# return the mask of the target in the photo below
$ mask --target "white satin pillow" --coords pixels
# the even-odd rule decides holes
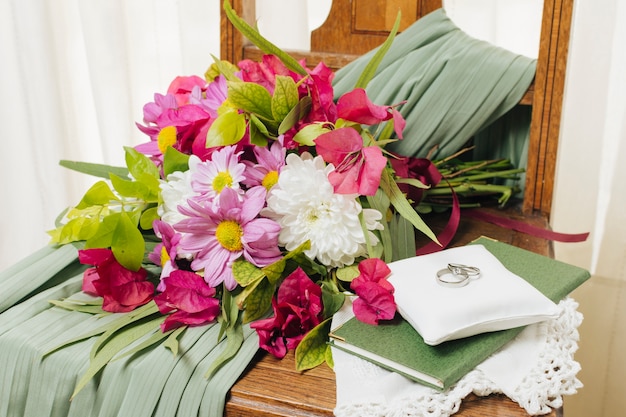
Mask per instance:
[[[446,341],[488,332],[523,326],[556,317],[558,313],[557,305],[522,278],[506,269],[497,258],[482,245],[477,244],[443,250],[435,253],[410,258],[390,263],[391,274],[389,278],[395,289],[394,294],[399,313],[410,323],[429,345],[436,345]],[[449,287],[440,285],[435,277],[439,270],[446,268],[449,263],[462,264],[480,268],[481,273],[479,277],[470,279],[469,283],[462,287]],[[443,279],[453,279],[453,276],[447,275]]]

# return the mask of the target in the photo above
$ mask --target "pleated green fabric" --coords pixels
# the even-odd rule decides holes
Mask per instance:
[[[225,342],[218,342],[219,328],[217,324],[187,329],[180,338],[179,351],[177,356],[163,346],[157,345],[112,362],[70,401],[77,382],[88,368],[90,349],[95,339],[87,339],[45,355],[49,351],[73,338],[87,333],[116,318],[115,314],[99,317],[52,306],[49,301],[79,295],[84,267],[78,264],[76,250],[71,245],[58,248],[48,247],[34,253],[8,270],[0,274],[0,284],[3,310],[0,317],[0,416],[57,416],[61,417],[116,416],[222,416],[228,391],[247,367],[258,348],[258,340],[255,331],[244,325],[244,343],[238,355],[208,379],[203,376],[211,364],[225,348]]]
[[[536,60],[522,56],[467,35],[450,20],[443,9],[438,9],[419,20],[397,36],[366,89],[371,100],[378,105],[389,105],[407,101],[399,108],[407,123],[404,132],[404,139],[389,145],[387,149],[407,156],[426,157],[434,147],[438,147],[432,158],[445,157],[461,149],[472,136],[486,128],[518,104],[532,82],[536,68]],[[361,73],[376,50],[364,55],[338,71],[333,82],[336,98],[353,88]]]

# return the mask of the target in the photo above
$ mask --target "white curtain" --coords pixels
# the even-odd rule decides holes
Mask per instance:
[[[124,165],[123,146],[131,146],[148,140],[135,128],[135,122],[142,122],[142,105],[152,100],[154,92],[165,92],[171,80],[178,75],[203,74],[212,60],[211,55],[219,56],[219,0],[0,0],[0,54],[2,61],[0,72],[0,196],[0,270],[49,242],[45,231],[53,228],[56,216],[67,206],[76,204],[95,179],[61,168],[57,162],[62,159]]]
[[[58,160],[64,159],[123,165],[123,146],[136,144],[147,140],[133,125],[142,120],[142,105],[151,100],[155,92],[164,92],[175,75],[202,74],[211,61],[211,54],[219,56],[219,0],[0,0],[0,54],[2,61],[0,72],[0,196],[0,270],[47,243],[48,239],[44,231],[52,228],[55,217],[68,205],[76,204],[93,179],[58,166]],[[597,231],[588,243],[571,245],[556,253],[585,266],[598,265],[602,248],[618,246],[624,254],[624,206],[623,166],[615,158],[624,154],[624,96],[622,75],[625,69],[622,45],[626,38],[616,16],[624,17],[624,5],[617,0],[607,0],[608,7],[594,8],[592,0],[577,0],[572,55],[568,71],[568,85],[559,162],[553,218],[555,229],[565,231]],[[468,9],[469,0],[447,0],[444,4],[451,18],[468,33],[530,56],[536,53],[537,40],[530,35],[520,36],[515,28],[522,16],[531,15],[530,8],[541,9],[539,0],[474,0],[473,5],[489,4],[497,9]],[[309,31],[323,23],[331,0],[311,0],[285,14],[285,5],[295,6],[292,0],[264,0],[259,5],[259,25],[270,39],[295,39],[286,28],[286,22],[306,22]],[[590,34],[596,39],[612,39],[602,55],[585,39]],[[587,79],[597,80],[601,88],[594,88],[593,107],[589,106]],[[588,172],[580,170],[581,157],[596,162]],[[580,193],[581,181],[591,198]],[[600,163],[604,154],[611,163]]]

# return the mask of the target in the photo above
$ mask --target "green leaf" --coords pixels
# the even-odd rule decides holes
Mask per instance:
[[[328,339],[328,333],[330,332],[331,320],[333,318],[328,318],[306,334],[297,347],[295,353],[296,368],[299,372],[313,368],[326,361],[326,351],[328,347],[327,343]]]
[[[315,146],[314,140],[318,138],[321,134],[329,132],[332,129],[330,129],[319,123],[312,123],[305,126],[301,129],[294,135],[293,140],[302,145],[309,146]]]
[[[182,326],[172,331],[168,332],[169,336],[164,343],[164,347],[168,348],[172,352],[173,356],[177,356],[179,348],[179,344],[178,337],[183,333],[187,326]]]
[[[58,163],[64,167],[75,171],[102,178],[108,179],[110,174],[112,173],[121,177],[127,177],[129,173],[128,169],[124,167],[117,167],[101,164],[100,164],[62,160]]]
[[[353,265],[343,267],[336,270],[336,274],[338,279],[345,282],[350,282],[360,275],[360,271],[358,269],[358,265],[353,264]]]
[[[222,318],[226,317],[223,324],[226,326],[226,344],[225,348],[211,365],[204,375],[207,379],[212,377],[221,367],[237,354],[244,341],[243,328],[241,322],[241,313],[233,299],[232,294],[228,291],[224,289],[223,301],[228,300],[223,303],[223,313]]]
[[[132,223],[126,212],[121,212],[117,226],[112,236],[111,249],[117,261],[126,268],[132,271],[137,271],[141,266],[143,260],[145,249],[145,242],[141,233],[137,227],[137,223]]]
[[[87,240],[93,236],[94,236],[98,229],[100,224],[99,218],[95,216],[90,217],[79,217],[71,219],[64,225],[58,228],[51,234],[53,242],[61,244],[65,244],[77,241]]]
[[[125,160],[130,173],[135,179],[139,179],[144,173],[158,179],[160,177],[158,167],[147,156],[137,151],[131,147],[124,147],[125,153]]]
[[[286,266],[286,260],[287,259],[283,258],[261,269],[262,270],[270,282],[274,284],[278,282],[281,278]]]
[[[262,270],[246,260],[242,259],[238,259],[233,263],[232,268],[233,275],[238,284],[244,287],[265,277],[265,274]]]
[[[407,219],[398,214],[395,214],[390,224],[390,229],[392,238],[393,252],[393,261],[404,259],[415,256],[416,252],[415,234],[413,226]]]
[[[239,68],[231,62],[224,60],[220,60],[213,55],[211,55],[214,61],[214,62],[207,70],[204,75],[206,82],[213,82],[215,78],[221,74],[227,79],[225,80],[234,81],[239,78],[235,75],[239,70]]]
[[[235,107],[246,112],[254,114],[269,121],[274,120],[272,113],[272,98],[268,90],[264,87],[258,84],[250,82],[237,82],[227,81],[228,91],[228,101]]]
[[[343,304],[345,300],[345,294],[339,291],[335,283],[330,281],[322,281],[321,285],[322,293],[322,297],[324,309],[324,317],[330,317],[340,309]]]
[[[429,189],[430,187],[431,186],[425,184],[419,180],[414,178],[400,178],[396,179],[396,184],[406,184],[422,189]]]
[[[267,145],[267,138],[271,136],[267,126],[256,116],[253,114],[249,114],[249,118],[250,122],[249,126],[250,132],[250,142],[255,145],[263,147]]]
[[[245,20],[241,19],[233,9],[229,0],[224,0],[223,5],[223,9],[227,17],[236,29],[253,43],[260,49],[267,54],[274,55],[280,59],[286,67],[301,75],[307,75],[307,71],[298,61],[263,37],[260,33],[248,24]]]
[[[380,186],[387,195],[393,207],[397,210],[399,214],[412,223],[414,227],[435,242],[439,243],[435,235],[432,231],[421,218],[417,212],[412,207],[396,183],[390,170],[387,167],[382,173]]]
[[[252,291],[249,292],[245,298],[245,308],[243,318],[244,323],[248,323],[259,319],[265,316],[270,309],[271,305],[271,301],[275,291],[276,286],[268,281],[267,279],[262,279],[253,287]]]
[[[386,263],[392,262],[393,256],[393,247],[389,224],[386,220],[389,209],[391,204],[386,194],[379,188],[374,196],[368,196],[367,200],[371,208],[378,210],[382,215],[381,223],[383,224],[383,230],[378,231],[380,235],[382,245],[384,249],[383,256]]]
[[[231,145],[240,141],[245,133],[246,129],[246,122],[245,115],[240,113],[235,109],[230,108],[219,114],[217,118],[212,124],[207,134],[206,148]]]
[[[282,121],[299,102],[299,98],[298,89],[294,80],[288,76],[277,75],[275,78],[275,89],[271,101],[271,109],[273,120]]]
[[[117,227],[117,225],[120,220],[121,214],[119,213],[112,213],[101,220],[96,233],[86,241],[85,246],[86,249],[97,248],[107,248],[111,247],[113,236]]]
[[[166,178],[171,173],[179,171],[184,172],[189,169],[188,160],[189,162],[189,155],[183,153],[170,146],[168,146],[165,152],[163,160],[163,171]]]
[[[385,55],[391,46],[399,28],[401,20],[401,12],[399,11],[397,15],[396,20],[392,29],[384,43],[378,48],[376,52],[363,71],[356,83],[355,88],[366,88],[368,84],[374,76],[377,69]]]
[[[283,134],[293,127],[297,122],[305,117],[308,113],[312,105],[312,98],[307,95],[302,98],[289,112],[283,119],[278,128],[278,135]]]
[[[141,217],[139,223],[140,227],[144,230],[148,230],[152,229],[154,220],[161,218],[158,214],[158,207],[152,207],[142,212]]]
[[[124,314],[114,321],[104,326],[96,334],[103,333],[96,341],[92,347],[90,355],[90,358],[94,358],[102,347],[106,345],[111,338],[119,331],[127,326],[144,319],[154,314],[158,314],[157,320],[163,318],[159,311],[158,307],[154,301],[150,301],[149,303],[139,307],[132,311]]]
[[[100,305],[88,305],[74,302],[66,300],[49,300],[50,303],[58,307],[66,309],[66,310],[75,311],[96,315],[97,314],[108,315],[112,313],[102,311],[102,302],[100,302]]]
[[[145,184],[135,181],[124,179],[114,175],[111,175],[110,179],[113,187],[121,196],[125,197],[141,199],[146,199],[149,195],[150,192]]]
[[[325,356],[325,359],[328,366],[332,369],[334,369],[334,359],[332,354],[332,350],[330,346],[328,344]]]
[[[84,209],[88,207],[99,205],[100,206],[108,205],[112,201],[120,199],[111,191],[109,186],[106,182],[102,181],[98,181],[90,187],[76,207],[78,209]]]
[[[163,339],[167,338],[163,345],[169,348],[168,343],[172,337],[172,335],[180,330],[184,330],[186,327],[180,327],[178,329],[163,333],[160,328],[156,328],[153,334],[142,342],[131,349],[126,351],[122,354],[115,357],[114,361],[116,361],[132,355],[152,346],[158,343]],[[176,346],[176,350],[178,348],[177,341],[174,336]],[[174,356],[177,354],[175,352]]]

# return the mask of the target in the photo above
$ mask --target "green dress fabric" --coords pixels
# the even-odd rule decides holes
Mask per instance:
[[[222,416],[227,393],[251,361],[258,348],[258,336],[248,325],[244,327],[245,341],[238,355],[207,380],[203,375],[224,348],[226,343],[218,341],[219,328],[217,324],[187,329],[181,336],[178,356],[161,345],[157,345],[125,358],[112,362],[70,401],[76,383],[88,367],[90,349],[95,339],[89,339],[67,346],[44,357],[45,353],[57,346],[99,327],[116,316],[110,315],[102,318],[53,306],[48,300],[58,300],[76,295],[81,291],[83,266],[78,263],[76,248],[69,245],[56,248],[46,246],[0,274],[0,346],[0,416],[39,417],[43,416],[76,417],[103,416],[164,416]]]
[[[484,130],[494,122],[504,116],[519,103],[534,78],[537,61],[469,36],[455,25],[448,17],[443,9],[438,9],[419,20],[397,36],[366,89],[369,97],[374,103],[387,105],[405,102],[399,109],[407,123],[404,132],[404,139],[389,145],[388,149],[403,155],[425,157],[437,146],[432,158],[445,157],[461,149],[471,137]],[[375,52],[374,50],[357,59],[338,71],[333,82],[336,98],[352,89],[363,70]],[[501,140],[496,150],[492,140],[484,142],[485,150],[481,150],[481,156],[490,153],[500,157],[524,146],[526,126],[521,125],[522,135],[515,131],[510,138]],[[518,159],[514,163],[526,162]]]

